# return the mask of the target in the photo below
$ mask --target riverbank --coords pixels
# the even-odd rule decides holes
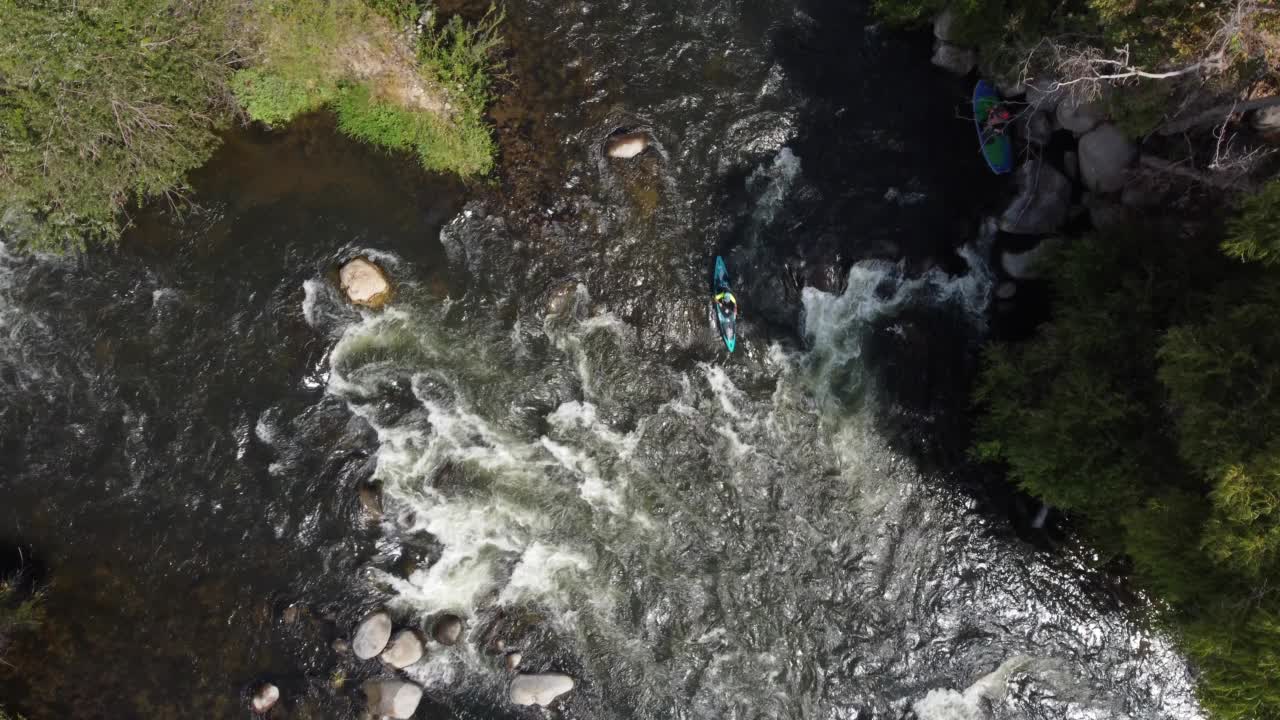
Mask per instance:
[[[992,24],[1004,5],[982,2],[960,6],[884,1],[880,8],[900,20],[933,19],[934,64],[959,76],[977,72],[997,79],[1016,116],[1009,132],[1019,159],[1012,198],[1000,216],[998,311],[1016,317],[1024,297],[1052,299],[1006,341],[988,347],[976,395],[981,406],[974,455],[1005,470],[1018,485],[1083,526],[1108,562],[1121,562],[1156,603],[1156,621],[1171,629],[1200,670],[1200,699],[1215,718],[1242,719],[1280,717],[1280,634],[1274,629],[1280,598],[1263,580],[1279,571],[1280,465],[1271,431],[1280,421],[1280,394],[1272,380],[1280,374],[1280,271],[1276,258],[1280,203],[1273,144],[1280,62],[1276,12],[1258,3],[1205,3],[1170,6],[1162,23],[1145,22],[1152,11],[1091,1],[1055,14],[1030,8],[1006,24]]]
[[[0,41],[0,226],[21,246],[42,251],[82,250],[90,243],[114,244],[143,205],[162,198],[181,208],[190,172],[206,163],[230,123],[251,120],[277,127],[304,113],[327,107],[336,114],[341,131],[365,143],[414,154],[426,169],[475,179],[491,171],[496,147],[483,114],[492,98],[490,87],[498,68],[500,11],[491,8],[469,23],[457,14],[447,18],[414,0],[245,2],[241,0],[150,0],[137,3],[98,2],[36,8],[9,2]]]

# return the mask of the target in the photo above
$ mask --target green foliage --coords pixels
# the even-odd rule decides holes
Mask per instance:
[[[419,43],[419,57],[438,80],[447,86],[460,101],[465,114],[480,111],[491,101],[491,80],[502,71],[496,55],[504,42],[497,29],[505,18],[505,11],[491,4],[483,17],[474,24],[467,24],[456,14],[439,28],[433,13],[424,27]]]
[[[394,104],[378,100],[363,86],[354,85],[339,93],[333,105],[341,130],[355,139],[392,150],[415,153],[425,169],[454,172],[463,176],[483,175],[492,168],[493,142],[487,128],[480,120],[468,123],[465,118],[451,122],[443,120],[432,114],[407,110]]]
[[[1271,266],[1234,262],[1218,250],[1216,237],[1179,238],[1152,228],[1079,240],[1054,257],[1051,270],[1057,298],[1054,317],[1027,343],[989,348],[976,396],[985,409],[978,425],[976,456],[1006,464],[1018,484],[1061,508],[1078,513],[1103,547],[1129,556],[1139,581],[1166,602],[1172,627],[1203,673],[1202,700],[1218,719],[1280,718],[1280,599],[1266,585],[1280,568],[1280,401],[1280,277]]]
[[[232,89],[245,111],[252,118],[270,126],[281,126],[298,115],[321,108],[332,99],[337,87],[316,84],[310,85],[298,79],[266,73],[255,67],[236,72],[232,79]]]
[[[15,632],[32,630],[38,628],[44,619],[43,595],[36,593],[22,597],[15,579],[0,580],[0,636],[5,636]]]
[[[121,215],[129,205],[182,187],[187,171],[203,163],[217,144],[217,131],[230,116],[223,89],[230,71],[224,60],[229,49],[227,8],[217,2],[198,0],[86,0],[78,3],[29,0],[0,0],[0,189],[0,210],[13,209],[30,219],[19,239],[28,247],[51,252],[84,247],[87,242],[112,242],[119,236]]]
[[[495,146],[483,116],[491,97],[490,86],[497,67],[494,52],[501,42],[496,29],[504,16],[493,8],[476,24],[468,24],[456,15],[438,28],[433,12],[412,45],[397,28],[411,24],[420,10],[411,0],[280,0],[262,7],[258,19],[265,60],[257,67],[236,72],[232,87],[250,117],[272,126],[282,124],[302,113],[327,106],[335,111],[340,129],[354,138],[392,150],[415,153],[425,168],[467,176],[484,175],[492,169]],[[429,109],[418,104],[422,95],[431,95],[427,103],[448,109]]]
[[[1231,256],[1248,261],[1256,261],[1269,265],[1280,265],[1280,181],[1273,181],[1264,187],[1262,191],[1245,199],[1241,205],[1240,211],[1228,225],[1228,236],[1222,247]]]

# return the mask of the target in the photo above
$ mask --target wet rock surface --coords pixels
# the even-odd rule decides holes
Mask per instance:
[[[950,44],[940,40],[935,43],[934,51],[931,60],[932,64],[955,75],[966,75],[972,71],[977,64],[977,53],[973,49]]]
[[[574,689],[575,683],[572,677],[557,673],[545,673],[543,674],[522,674],[515,677],[511,682],[509,689],[509,698],[512,703],[518,705],[527,705],[549,706],[558,698]]]
[[[364,258],[355,258],[343,265],[339,272],[340,285],[347,297],[352,303],[376,309],[382,307],[390,297],[391,288],[389,280],[383,270],[375,264]]]
[[[351,643],[353,652],[357,658],[364,660],[376,657],[383,651],[391,637],[392,627],[391,617],[385,611],[378,611],[367,616],[357,627]]]
[[[1082,181],[1091,191],[1107,193],[1120,191],[1124,186],[1128,169],[1137,157],[1137,149],[1133,142],[1112,124],[1103,124],[1081,137],[1078,148],[1080,169]]]
[[[423,689],[416,684],[399,680],[371,680],[364,683],[363,690],[366,696],[368,710],[373,714],[401,720],[406,720],[414,715],[423,697]]]
[[[455,615],[445,615],[436,621],[432,631],[434,639],[439,643],[446,646],[451,646],[457,643],[462,635],[464,627],[462,619]]]
[[[1071,182],[1060,172],[1047,163],[1039,162],[1028,162],[1019,166],[1016,172],[1018,192],[999,218],[1000,230],[1016,234],[1044,234],[1054,232],[1066,222],[1070,205],[1072,190]]]
[[[251,709],[258,714],[264,714],[274,707],[279,700],[281,695],[279,688],[270,683],[265,683],[255,692],[251,700]]]
[[[403,669],[420,661],[424,655],[424,646],[417,633],[411,630],[401,630],[394,635],[381,655],[381,660],[388,665],[397,669]]]

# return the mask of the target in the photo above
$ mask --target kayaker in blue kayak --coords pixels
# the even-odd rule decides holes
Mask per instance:
[[[725,291],[715,295],[715,300],[719,307],[720,312],[726,317],[736,319],[737,309],[736,299],[731,291]]]

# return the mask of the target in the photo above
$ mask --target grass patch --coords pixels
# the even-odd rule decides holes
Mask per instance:
[[[334,0],[290,0],[263,5],[255,17],[264,59],[257,67],[237,72],[232,85],[238,99],[252,119],[278,126],[305,112],[327,106],[336,113],[340,130],[356,139],[388,149],[413,153],[427,170],[457,173],[464,177],[482,176],[492,170],[495,145],[484,117],[497,67],[494,52],[502,42],[496,30],[504,15],[492,7],[479,22],[470,25],[457,15],[442,23],[429,8],[421,15],[417,3],[397,0]]]

